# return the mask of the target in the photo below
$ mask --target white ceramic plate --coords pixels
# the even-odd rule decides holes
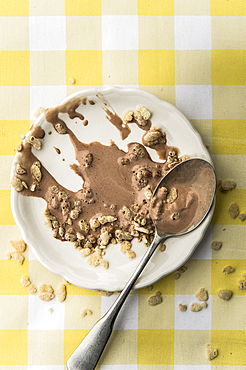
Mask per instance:
[[[117,291],[122,289],[131,275],[146,250],[145,246],[134,240],[132,249],[136,254],[136,259],[129,259],[127,255],[120,252],[120,248],[111,245],[107,247],[107,258],[110,267],[106,270],[101,266],[95,267],[90,266],[68,242],[61,242],[52,237],[48,226],[44,224],[44,218],[43,214],[46,204],[43,199],[23,196],[11,188],[11,205],[14,218],[20,230],[24,240],[33,251],[38,260],[49,270],[79,287],[111,291]],[[77,111],[82,113],[90,123],[85,127],[78,123],[79,119],[70,119],[65,113],[61,117],[82,142],[99,141],[107,146],[112,139],[122,150],[127,150],[127,143],[134,141],[140,142],[143,132],[135,125],[131,125],[131,134],[122,142],[118,130],[105,118],[105,114],[96,95],[100,91],[118,115],[122,117],[123,112],[130,109],[134,110],[137,105],[141,104],[147,107],[152,114],[151,119],[153,126],[160,126],[166,133],[168,145],[172,145],[180,148],[180,155],[186,154],[193,158],[197,157],[202,158],[212,163],[211,158],[199,135],[184,115],[174,106],[143,90],[129,88],[108,87],[104,88],[84,90],[72,95],[66,99],[73,97],[86,97],[90,99],[97,100],[100,104],[80,106]],[[157,250],[140,277],[134,289],[138,289],[147,286],[174,271],[188,260],[203,237],[207,228],[210,224],[213,212],[213,207],[204,222],[194,231],[184,236],[168,239],[165,243],[167,247],[165,253]],[[76,162],[72,145],[67,135],[58,135],[51,124],[46,122],[43,114],[35,121],[35,125],[41,125],[46,132],[52,131],[52,135],[45,135],[42,145],[42,150],[38,151],[34,150],[35,155],[39,158],[43,166],[47,168],[60,184],[71,190],[76,191],[81,187],[81,179],[69,168],[69,164]],[[152,159],[159,162],[159,160],[154,150],[149,149]],[[61,150],[60,156],[55,152],[53,146],[58,146]],[[11,171],[14,172],[15,158]],[[63,162],[62,158],[67,158]]]

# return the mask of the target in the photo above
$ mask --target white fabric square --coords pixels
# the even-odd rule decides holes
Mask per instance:
[[[212,302],[210,295],[207,304],[207,308],[204,308],[198,312],[192,312],[190,309],[190,304],[195,303],[201,304],[202,302],[198,301],[194,295],[175,295],[175,330],[211,330]],[[187,305],[187,312],[181,312],[178,307],[179,303]]]
[[[177,108],[181,110],[189,119],[212,119],[212,85],[176,85],[176,104]]]
[[[211,50],[211,16],[175,16],[175,50]]]
[[[56,50],[66,50],[66,21],[65,16],[30,16],[29,25],[29,30],[30,50],[33,51]]]
[[[212,257],[212,251],[211,247],[212,239],[212,226],[210,225],[207,230],[201,242],[198,246],[195,251],[191,257],[191,259],[211,259]]]
[[[119,314],[116,320],[114,327],[115,330],[137,330],[138,328],[138,294],[134,294],[129,296],[121,309]],[[115,295],[113,295],[109,297],[102,297],[101,304],[101,315],[103,316],[108,310],[112,305],[117,298],[119,296]]]
[[[116,15],[114,16],[109,15],[102,16],[102,50],[138,50],[138,15],[128,15],[120,16]]]
[[[66,97],[66,87],[65,85],[63,86],[31,86],[30,89],[30,119],[36,119],[33,115],[34,110],[38,107],[42,107],[45,109],[61,103],[61,101],[65,99]]]
[[[28,302],[28,319],[29,327],[28,325],[29,330],[64,330],[65,305],[65,303],[59,302],[57,297],[50,301],[46,302],[39,299],[37,295],[30,295]]]

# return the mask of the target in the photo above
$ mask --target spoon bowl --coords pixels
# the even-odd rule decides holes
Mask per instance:
[[[211,164],[203,159],[195,158],[179,163],[171,170],[166,175],[160,182],[154,191],[151,203],[150,212],[155,228],[155,236],[153,242],[147,250],[135,271],[117,299],[108,311],[94,326],[68,360],[67,365],[68,370],[94,370],[110,336],[117,316],[128,295],[148,262],[160,243],[171,237],[181,236],[194,230],[201,224],[208,214],[214,201],[216,186],[216,176],[213,168]]]

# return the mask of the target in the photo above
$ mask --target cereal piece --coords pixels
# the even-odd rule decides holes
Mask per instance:
[[[41,141],[37,138],[36,138],[32,135],[28,136],[26,138],[27,143],[31,144],[32,145],[34,149],[39,150],[41,149]]]
[[[43,300],[44,301],[49,301],[53,299],[54,297],[54,292],[53,288],[49,285],[45,284],[41,284],[38,289],[38,295],[39,299]]]
[[[53,308],[50,307],[48,310],[50,313],[53,313]]]
[[[65,229],[63,227],[59,227],[58,232],[61,238],[63,238],[65,233]]]
[[[232,294],[232,291],[228,290],[221,290],[217,291],[218,298],[219,297],[224,300],[230,300],[232,296],[233,292]]]
[[[57,290],[57,294],[58,300],[59,302],[63,302],[66,298],[66,286],[65,284],[61,284],[58,288]]]
[[[162,244],[159,248],[160,251],[163,252],[166,250],[166,245],[164,244]]]
[[[55,126],[55,130],[60,134],[66,134],[67,132],[66,128],[61,125],[63,124],[59,123],[56,123]]]
[[[125,219],[129,221],[131,217],[131,212],[129,208],[125,206],[123,206],[122,209],[122,213]]]
[[[117,217],[116,217],[109,215],[107,216],[102,216],[98,218],[99,221],[101,225],[103,225],[107,223],[113,222],[117,220]]]
[[[20,281],[23,287],[26,287],[30,285],[31,284],[29,278],[30,277],[24,276],[23,276]]]
[[[229,274],[235,271],[235,269],[228,265],[229,266],[227,266],[221,271],[224,272],[225,274]]]
[[[168,195],[167,196],[167,203],[171,204],[172,203],[176,200],[178,196],[177,189],[175,188],[171,188],[171,189]]]
[[[10,240],[10,245],[17,251],[21,253],[23,253],[26,249],[26,244],[23,239],[18,238],[16,239]]]
[[[69,79],[69,80],[71,84],[74,84],[75,82],[76,81],[72,78]]]
[[[75,209],[73,209],[70,213],[71,219],[74,220],[78,219],[80,212],[79,210]]]
[[[151,285],[146,287],[145,288],[145,289],[147,292],[152,290],[153,289],[153,285]]]
[[[37,118],[44,112],[44,108],[42,107],[38,107],[34,110],[33,115],[36,119]]]
[[[188,311],[187,310],[187,305],[182,305],[184,304],[179,303],[179,307],[178,305],[179,311],[184,312]]]
[[[100,223],[98,219],[97,218],[94,218],[90,219],[89,223],[92,230],[95,231],[96,231],[97,228],[100,227],[101,224]]]
[[[187,271],[187,267],[186,266],[182,266],[176,271],[182,274]]]
[[[122,117],[124,122],[127,123],[132,121],[133,120],[134,112],[130,110],[128,110],[124,112]]]
[[[150,200],[151,199],[153,194],[151,190],[147,190],[144,194],[147,200]]]
[[[217,241],[213,241],[211,245],[211,248],[214,250],[218,251],[222,246],[222,242]]]
[[[77,233],[76,235],[78,240],[84,240],[85,238],[85,237],[82,233],[78,232]]]
[[[88,223],[84,220],[80,220],[79,222],[79,226],[81,230],[87,233],[89,232],[90,227]]]
[[[105,231],[102,233],[101,233],[100,237],[101,243],[100,241],[100,246],[107,246],[109,243],[110,239],[112,236],[111,232],[110,234],[107,230]]]
[[[144,119],[140,111],[136,109],[134,112],[134,118],[140,126],[146,126],[147,122],[148,121]]]
[[[135,221],[134,226],[136,231],[137,230],[139,232],[141,232],[145,234],[149,234],[150,232],[150,230],[146,228],[142,227],[140,227]]]
[[[162,299],[161,294],[158,290],[155,294],[155,295],[149,297],[148,299],[148,303],[150,306],[154,306],[159,304],[162,303]]]
[[[76,242],[75,241],[77,238],[75,234],[68,232],[66,232],[64,237],[66,241],[72,242]]]
[[[93,159],[93,154],[91,153],[89,153],[85,155],[83,159],[82,165],[88,168],[89,167],[91,166]]]
[[[90,265],[95,267],[99,265],[100,265],[100,261],[102,257],[101,256],[99,253],[96,253],[92,254],[88,257],[87,262]]]
[[[212,360],[218,356],[218,350],[216,350],[212,349],[210,344],[207,344],[205,348],[205,351],[207,359],[211,361]]]
[[[28,287],[28,292],[31,294],[35,294],[37,291],[36,287],[31,283]]]
[[[124,231],[123,231],[119,229],[120,230],[116,230],[115,233],[115,235],[116,239],[120,242],[124,240],[130,240],[130,242],[133,238],[133,237],[130,232]]]
[[[25,189],[28,189],[28,186],[25,181],[22,181],[22,184]]]
[[[109,264],[108,261],[107,261],[103,259],[100,260],[100,265],[104,267],[106,269],[108,269]]]
[[[16,176],[12,176],[10,182],[10,183],[15,190],[19,192],[23,190],[24,187],[21,180],[17,177]]]
[[[126,253],[126,251],[131,249],[132,243],[130,241],[124,240],[126,241],[121,242],[121,248],[120,250],[124,253]]]
[[[42,178],[42,174],[40,169],[41,165],[40,167],[40,162],[36,161],[38,162],[36,162],[31,166],[30,170],[33,177],[36,181],[40,182]]]
[[[236,187],[236,183],[232,180],[225,180],[221,182],[220,186],[220,190],[224,190],[226,192],[235,188]]]
[[[200,301],[207,301],[209,297],[208,298],[208,293],[206,289],[204,288],[200,288],[195,295],[196,298]]]
[[[245,213],[241,213],[239,216],[239,219],[242,221],[246,220],[246,214]]]
[[[229,207],[229,211],[230,215],[233,219],[237,217],[239,215],[239,211],[238,206],[234,203]]]
[[[26,172],[27,171],[23,168],[18,164],[17,163],[16,170],[16,174],[21,175],[25,174]]]
[[[202,302],[201,305],[202,308],[206,309],[207,307],[207,303],[206,302]]]
[[[87,315],[92,315],[92,311],[88,309],[82,309],[80,312],[81,316],[84,317]]]
[[[20,252],[16,251],[12,252],[10,252],[10,258],[12,258],[16,260],[20,265],[22,265],[25,259],[25,258]]]
[[[85,248],[84,248],[80,251],[80,255],[83,257],[86,257],[90,255],[91,253],[91,249],[87,247]]]
[[[144,120],[148,120],[150,118],[151,114],[147,109],[147,108],[141,105],[139,105],[136,107],[136,111],[140,112],[140,113],[142,116]]]
[[[172,213],[174,214],[171,216],[173,220],[179,220],[180,218],[180,214],[178,212],[174,212],[176,213]]]
[[[61,200],[65,200],[65,202],[68,198],[68,196],[65,191],[60,191],[59,190],[58,195],[60,202]]]
[[[136,256],[135,252],[131,250],[127,250],[126,253],[127,253],[129,258],[132,259],[136,257]]]
[[[182,275],[178,272],[176,272],[173,276],[174,281],[175,280],[178,280],[181,276]]]
[[[198,311],[202,310],[202,306],[200,304],[196,303],[192,303],[190,306],[190,311],[195,312],[200,312]]]
[[[246,289],[246,280],[239,280],[237,283],[238,286],[240,290]]]

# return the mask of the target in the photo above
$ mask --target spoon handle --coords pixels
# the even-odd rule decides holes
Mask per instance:
[[[68,360],[67,365],[67,370],[94,370],[104,349],[112,332],[113,326],[116,318],[122,306],[135,283],[152,255],[158,246],[166,237],[160,237],[156,231],[155,237],[151,245],[147,250],[133,274],[117,299],[108,311],[94,326]]]

